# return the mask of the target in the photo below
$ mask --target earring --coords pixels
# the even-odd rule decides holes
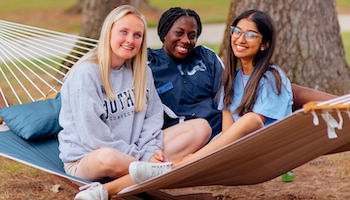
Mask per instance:
[[[266,49],[263,47],[262,46],[261,51],[264,51]]]

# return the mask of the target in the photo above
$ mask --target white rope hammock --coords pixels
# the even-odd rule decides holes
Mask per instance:
[[[81,57],[97,45],[98,40],[49,30],[21,24],[0,20],[0,98],[5,99],[5,105],[9,105],[8,100],[13,104],[20,104],[34,101],[46,96],[51,92],[57,92],[62,84],[62,80],[66,75],[72,65]]]

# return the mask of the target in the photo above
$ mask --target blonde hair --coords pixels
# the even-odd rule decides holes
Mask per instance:
[[[113,9],[110,13],[106,18],[103,24],[100,35],[99,42],[98,46],[92,50],[83,58],[81,62],[75,63],[78,65],[85,61],[88,61],[98,63],[102,81],[103,86],[106,92],[107,97],[112,101],[116,99],[116,96],[113,90],[110,77],[111,63],[111,59],[112,51],[110,46],[111,30],[114,23],[123,17],[130,14],[135,16],[142,20],[144,27],[144,32],[141,46],[139,52],[132,58],[125,61],[125,67],[130,67],[133,72],[133,80],[132,84],[130,88],[134,87],[135,103],[135,111],[138,112],[144,110],[147,101],[146,96],[147,68],[147,55],[146,32],[146,21],[143,15],[134,7],[130,5],[123,5]]]

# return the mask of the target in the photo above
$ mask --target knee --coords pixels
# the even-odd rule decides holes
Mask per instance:
[[[206,143],[209,139],[211,137],[212,131],[211,127],[207,120],[200,118],[196,118],[198,119],[194,119],[194,123],[191,125],[193,125],[193,129],[195,133],[196,139],[202,138],[202,140]]]
[[[121,163],[117,161],[120,160],[120,154],[122,154],[115,149],[107,147],[105,147],[98,150],[100,151],[96,158],[96,162],[98,163],[101,170],[103,172],[106,174],[122,174],[124,173],[126,169],[122,169],[122,168],[120,165]]]

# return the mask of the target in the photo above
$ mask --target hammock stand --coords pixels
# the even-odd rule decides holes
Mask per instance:
[[[230,186],[256,184],[270,180],[287,172],[322,155],[350,150],[350,114],[349,110],[350,96],[346,95],[326,102],[311,102],[284,119],[275,122],[209,154],[202,158],[173,170],[168,173],[139,184],[124,189],[115,197],[122,197],[126,199],[179,199],[183,198],[190,199],[190,196],[181,196],[175,197],[159,191],[159,189],[167,189],[211,185],[225,185]],[[11,102],[15,104],[29,103],[58,92],[64,78],[72,65],[82,56],[92,48],[96,46],[96,40],[0,20],[0,105],[9,106]],[[58,159],[58,143],[56,138],[52,138],[32,141],[25,140],[15,134],[4,124],[0,126],[0,155],[50,173],[62,179],[74,188],[90,182],[70,176],[64,173],[62,162]],[[212,199],[211,194],[202,192],[199,197],[194,194],[193,198]]]

